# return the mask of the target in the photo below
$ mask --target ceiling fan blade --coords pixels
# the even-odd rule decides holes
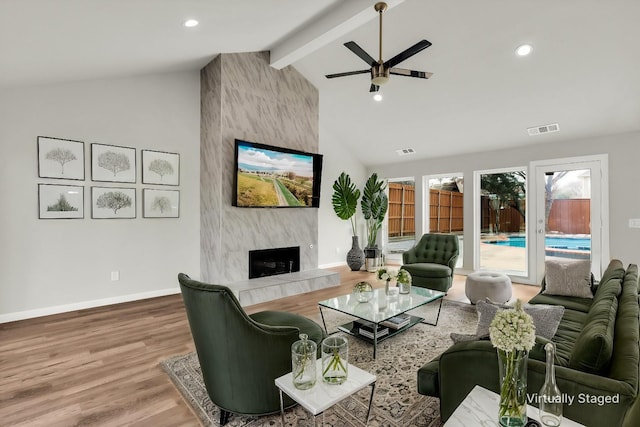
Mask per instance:
[[[346,47],[354,53],[369,65],[372,66],[378,62],[359,46],[359,45],[352,41],[343,44]]]
[[[372,84],[371,83],[370,89],[370,93],[378,92],[380,88],[380,86]]]
[[[333,74],[326,75],[325,77],[329,79],[339,77],[361,74],[370,73],[369,69],[365,70],[362,70],[346,72]]]
[[[397,75],[427,79],[431,77],[434,73],[428,72],[419,71],[397,68],[391,68],[389,71],[390,74]]]
[[[385,68],[392,68],[409,58],[432,45],[428,40],[422,40],[417,43],[385,62],[384,65]]]

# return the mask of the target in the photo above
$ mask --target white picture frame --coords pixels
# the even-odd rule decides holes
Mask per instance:
[[[91,204],[92,208],[91,217],[94,219],[131,219],[136,218],[136,193],[135,188],[103,187],[91,187]]]
[[[38,191],[39,219],[84,219],[84,187],[76,185],[38,184]]]
[[[146,184],[167,185],[178,186],[180,182],[180,155],[177,153],[173,153],[149,150],[141,150],[142,166],[142,183]]]
[[[162,190],[145,188],[143,191],[143,218],[179,218],[180,190]]]

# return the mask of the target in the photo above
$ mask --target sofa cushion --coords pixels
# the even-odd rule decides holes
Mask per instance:
[[[450,268],[446,265],[434,263],[416,263],[412,264],[406,264],[401,267],[406,270],[413,276],[436,278],[447,278],[451,276],[452,272]]]
[[[569,362],[569,367],[586,372],[596,374],[605,374],[609,366],[613,351],[613,347],[615,322],[618,305],[618,301],[616,297],[612,295],[608,295],[594,302],[588,314],[585,322],[579,335],[576,340]]]
[[[555,305],[527,304],[523,304],[523,310],[532,317],[536,330],[535,334],[551,340],[555,334],[564,313],[564,307]],[[477,338],[481,338],[489,335],[489,326],[499,309],[513,308],[507,305],[498,304],[482,301],[477,301],[476,308],[479,316],[476,334]]]
[[[577,339],[581,332],[584,324],[587,317],[587,313],[569,309],[565,309],[562,319],[552,340],[556,347],[556,353],[555,357],[557,366],[569,367],[569,361]],[[544,350],[538,359],[544,362],[546,357]]]
[[[592,298],[593,294],[591,290],[591,264],[590,260],[566,261],[547,260],[545,263],[545,280],[546,286],[542,294],[568,296],[584,298]]]
[[[539,293],[530,300],[529,303],[534,304],[561,305],[566,309],[578,311],[585,313],[587,313],[593,302],[593,298],[582,298],[565,296],[547,295]]]

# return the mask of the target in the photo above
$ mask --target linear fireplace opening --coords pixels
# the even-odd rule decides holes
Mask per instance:
[[[259,250],[255,250],[249,251],[249,279],[261,277],[300,271],[300,246],[293,247],[277,248]]]

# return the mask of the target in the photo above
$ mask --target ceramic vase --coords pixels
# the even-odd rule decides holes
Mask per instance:
[[[363,264],[365,258],[363,250],[359,246],[359,236],[352,236],[352,245],[351,249],[347,253],[346,260],[347,264],[352,271],[356,271],[360,270]]]

